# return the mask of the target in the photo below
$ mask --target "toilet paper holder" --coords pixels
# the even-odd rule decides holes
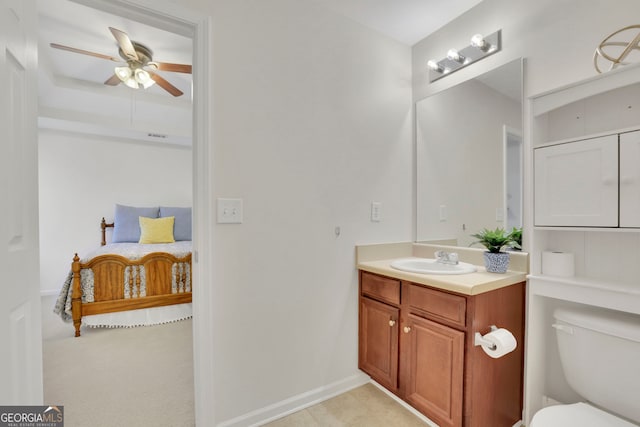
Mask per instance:
[[[483,337],[478,331],[474,335],[474,346],[484,346],[490,349],[491,350],[496,350],[497,347],[496,344],[485,339]],[[494,325],[491,325],[490,329],[491,329],[490,333],[491,332],[498,330],[498,327]]]

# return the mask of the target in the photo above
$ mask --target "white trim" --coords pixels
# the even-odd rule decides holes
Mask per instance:
[[[40,292],[40,296],[42,297],[58,295],[60,292],[60,290],[58,289],[51,289],[49,290],[41,290]]]
[[[214,400],[213,339],[210,333],[213,315],[213,284],[211,283],[213,267],[213,228],[209,220],[212,216],[212,175],[211,171],[213,134],[210,124],[213,111],[212,18],[191,12],[184,7],[168,0],[72,0],[74,2],[131,19],[188,37],[193,38],[193,196],[194,233],[193,248],[194,257],[193,274],[194,282],[203,284],[194,287],[193,320],[195,407],[196,425],[211,425],[214,418]]]
[[[370,382],[410,412],[431,427],[437,427],[439,426],[423,414],[400,398],[372,379]],[[518,427],[522,426],[522,420],[518,420],[512,427]]]
[[[372,379],[370,382],[390,397],[399,404],[428,425],[430,427],[438,427],[438,425],[430,419],[413,407],[403,400]]]
[[[204,17],[196,27],[193,52],[194,60],[194,87],[199,89],[193,93],[194,105],[193,118],[194,122],[193,137],[193,165],[194,231],[194,263],[192,272],[195,284],[193,291],[194,296],[193,311],[194,373],[196,424],[202,426],[211,425],[214,419],[214,343],[211,331],[214,321],[214,306],[213,301],[215,285],[213,275],[215,258],[213,248],[214,237],[212,224],[214,199],[213,195],[213,131],[210,124],[213,116],[213,88],[212,17]]]
[[[217,427],[248,427],[259,426],[286,416],[304,409],[368,383],[370,379],[365,373],[359,373],[344,379],[300,394],[265,407],[260,409],[255,410],[241,416],[228,420],[217,425]]]
[[[524,224],[523,218],[524,204],[524,144],[522,131],[505,124],[503,127],[503,189],[503,227],[508,233],[512,228],[508,221],[509,214],[508,205],[509,207],[508,194],[508,182],[509,178],[508,173],[508,149],[510,136],[517,137],[519,140],[519,151],[520,153],[519,172],[520,205],[520,227],[522,228]]]

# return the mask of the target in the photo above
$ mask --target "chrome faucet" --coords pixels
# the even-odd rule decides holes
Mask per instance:
[[[458,258],[458,254],[454,252],[448,252],[441,250],[434,252],[434,254],[437,262],[445,264],[457,265],[459,262]]]

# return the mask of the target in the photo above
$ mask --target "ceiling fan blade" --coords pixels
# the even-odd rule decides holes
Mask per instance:
[[[103,83],[106,85],[116,86],[121,83],[121,81],[118,77],[118,76],[114,74],[108,79]]]
[[[122,62],[122,58],[117,58],[110,56],[88,51],[67,46],[62,45],[55,43],[50,43],[50,47],[54,48],[82,54],[96,57],[109,60],[116,62]]]
[[[138,56],[132,43],[127,33],[109,26],[110,30],[117,42],[122,52],[130,59],[139,60]]]
[[[151,78],[161,87],[167,91],[175,97],[183,95],[183,92],[181,91],[162,77],[155,73],[148,71]]]
[[[167,63],[161,62],[153,62],[157,65],[157,69],[162,71],[177,72],[192,74],[192,65],[184,64]]]

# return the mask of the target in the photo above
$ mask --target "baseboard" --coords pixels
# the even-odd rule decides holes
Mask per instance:
[[[378,383],[372,379],[370,382],[398,403],[425,423],[428,427],[438,427],[438,425],[430,419],[413,407]]]
[[[217,425],[219,427],[250,427],[259,426],[291,414],[346,392],[369,382],[370,378],[365,373],[359,373],[350,377],[309,391],[292,397],[268,406],[223,422]]]
[[[371,380],[370,382],[381,390],[393,399],[402,406],[421,420],[430,427],[438,427],[437,424],[404,401],[397,396],[375,381]],[[511,427],[522,427],[522,420],[517,422]]]

